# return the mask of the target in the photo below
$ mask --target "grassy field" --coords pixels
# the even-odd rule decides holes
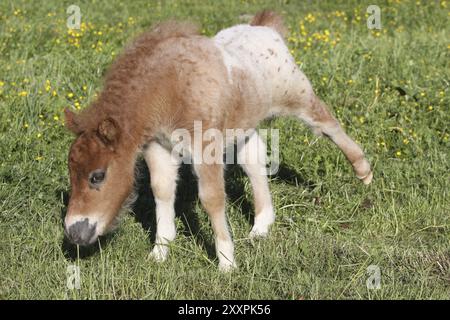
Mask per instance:
[[[450,129],[450,1],[376,1],[381,9],[382,30],[368,30],[366,8],[375,1],[169,1],[132,1],[104,1],[0,1],[0,299],[94,299],[98,298],[189,299],[450,299],[450,293]],[[318,139],[294,119],[278,119],[262,125],[280,129],[281,171],[269,179],[278,218],[268,239],[251,242],[247,237],[251,226],[252,202],[249,181],[238,168],[230,167],[227,173],[228,215],[236,247],[238,270],[230,274],[219,274],[213,248],[212,230],[195,194],[195,183],[189,169],[184,170],[178,198],[178,234],[167,262],[158,264],[147,257],[152,245],[154,204],[147,190],[148,175],[139,180],[140,197],[133,213],[125,215],[119,228],[91,249],[74,248],[64,241],[62,219],[69,190],[67,154],[72,135],[63,128],[62,109],[67,106],[83,109],[101,89],[102,75],[115,56],[130,39],[156,22],[171,17],[198,21],[205,35],[214,35],[218,30],[240,22],[240,15],[254,13],[268,6],[284,14],[290,30],[288,42],[293,54],[321,97],[326,101],[348,133],[363,146],[374,168],[374,181],[368,188],[357,180],[339,150],[326,139]],[[81,30],[68,31],[66,9],[71,3],[81,7]],[[81,288],[72,290],[66,288],[67,267],[74,264],[81,268]],[[379,266],[382,286],[377,290],[366,288],[369,265]]]

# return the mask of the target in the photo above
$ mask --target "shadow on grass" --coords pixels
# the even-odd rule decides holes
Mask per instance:
[[[190,165],[184,164],[180,167],[175,206],[176,216],[180,218],[184,226],[182,231],[185,236],[193,238],[207,253],[210,259],[215,259],[214,243],[208,239],[201,230],[199,220],[195,212],[195,207],[198,201],[198,194],[197,179],[193,173]],[[132,206],[132,215],[148,234],[151,244],[155,243],[156,227],[155,201],[151,189],[151,179],[146,162],[142,159],[137,162],[139,175],[136,179],[136,185],[137,199]],[[245,195],[244,173],[239,165],[228,165],[225,173],[226,189],[228,203],[238,207],[250,225],[254,223],[253,205]],[[74,245],[64,235],[61,248],[67,260],[76,260],[78,257],[82,259],[87,258],[97,253],[101,247],[107,246],[113,237],[113,232],[100,237],[97,243],[86,247]],[[277,173],[273,177],[275,182],[279,182],[310,189],[314,188],[314,183],[306,180],[293,169],[281,164]],[[61,210],[61,225],[64,229],[64,219],[66,214],[69,198],[69,192],[62,190],[56,190],[58,199],[62,195],[63,206]]]
[[[178,230],[188,237],[192,236],[199,245],[206,250],[209,257],[213,259],[215,255],[214,245],[207,241],[205,236],[201,230],[198,218],[195,212],[195,207],[198,200],[198,195],[197,180],[195,176],[192,172],[191,166],[183,164],[180,168],[176,194],[175,208],[176,216],[180,218],[184,226],[183,230]],[[136,182],[136,190],[138,197],[132,207],[132,214],[137,222],[139,222],[149,235],[152,245],[155,241],[156,229],[156,221],[155,202],[151,187],[151,178],[145,161],[139,161],[137,165],[140,173]]]
[[[307,180],[302,177],[298,172],[288,166],[281,164],[278,171],[273,177],[275,182],[280,181],[280,182],[294,186],[301,187],[310,190],[310,191],[314,189],[316,185],[316,183],[310,180]]]

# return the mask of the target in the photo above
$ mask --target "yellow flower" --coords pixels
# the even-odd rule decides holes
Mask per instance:
[[[52,96],[56,96],[57,94],[57,93],[54,89],[52,92]]]
[[[5,83],[2,81],[0,81],[0,87],[4,86]]]
[[[67,96],[69,98],[71,98],[75,95],[72,93],[68,93]]]
[[[46,80],[46,83],[45,88],[46,92],[49,92],[51,89],[50,81],[48,80]]]
[[[42,136],[41,132],[40,134],[39,132],[37,135],[37,138],[41,138]]]
[[[53,119],[56,121],[60,120],[59,119],[59,116],[58,115],[54,115]]]
[[[42,156],[38,156],[34,159],[37,161],[39,161],[43,160],[43,157]]]
[[[399,157],[403,154],[402,153],[401,151],[397,151],[396,154],[397,157]]]
[[[428,110],[431,111],[433,110],[433,106],[428,106]]]
[[[17,94],[22,97],[26,97],[28,95],[27,91],[22,91]]]
[[[83,91],[86,91],[87,90],[87,86],[85,85],[82,87]]]
[[[307,13],[309,14],[305,17],[305,20],[309,22],[310,23],[314,22],[316,19],[311,13]]]

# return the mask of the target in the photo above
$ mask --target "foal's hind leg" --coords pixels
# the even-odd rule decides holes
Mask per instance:
[[[239,163],[242,167],[249,178],[252,186],[254,198],[255,214],[254,225],[249,235],[250,238],[268,236],[269,228],[273,223],[275,219],[271,196],[268,183],[266,163],[266,148],[265,144],[256,132],[251,135],[246,143],[238,146],[237,158]]]
[[[323,134],[329,138],[339,147],[353,167],[353,169],[357,177],[366,185],[372,181],[373,176],[369,163],[366,159],[362,150],[344,131],[336,119],[332,116],[327,107],[319,98],[312,94],[312,97],[307,104],[303,104],[295,113],[298,117],[310,126],[316,134]]]
[[[171,157],[171,153],[163,147],[158,142],[152,142],[144,152],[144,157],[149,168],[150,173],[151,185],[156,205],[156,217],[157,221],[156,238],[155,246],[150,255],[158,261],[164,261],[167,257],[169,249],[167,244],[174,239],[176,235],[175,216],[174,206],[176,189],[176,181],[178,172],[179,164],[175,158]]]
[[[210,218],[215,237],[215,241],[216,253],[219,260],[219,269],[223,271],[228,271],[237,266],[236,265],[234,259],[234,245],[228,228],[225,210],[225,191],[223,173],[223,165],[219,164],[197,164],[193,166],[198,177],[199,197],[204,208]]]

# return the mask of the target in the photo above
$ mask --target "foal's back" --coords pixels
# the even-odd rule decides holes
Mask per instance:
[[[239,25],[221,31],[213,38],[216,45],[222,53],[224,62],[230,76],[233,69],[243,70],[251,79],[256,89],[258,94],[262,99],[261,103],[268,106],[270,113],[280,114],[291,101],[300,101],[301,95],[312,95],[312,90],[311,85],[307,79],[297,66],[295,61],[291,54],[282,37],[276,30],[270,27],[262,26]]]

